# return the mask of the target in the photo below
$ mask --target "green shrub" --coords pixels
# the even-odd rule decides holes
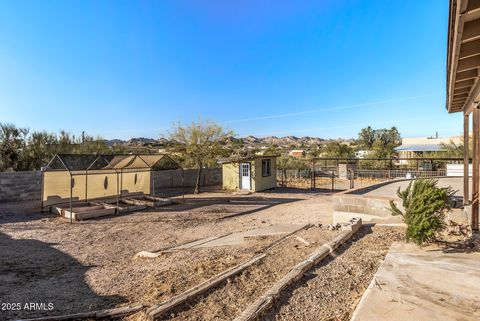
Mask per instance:
[[[451,187],[443,188],[437,187],[437,180],[425,179],[418,179],[411,182],[404,191],[397,189],[397,195],[403,202],[404,211],[403,212],[397,207],[393,201],[390,201],[390,210],[394,216],[402,216],[404,222],[407,226],[406,235],[406,241],[412,241],[419,245],[434,241],[436,234],[445,228],[445,213],[451,209],[451,205],[452,197],[455,192]]]

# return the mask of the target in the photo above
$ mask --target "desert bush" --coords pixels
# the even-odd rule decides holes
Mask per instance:
[[[438,181],[429,179],[419,179],[411,181],[407,188],[403,191],[399,188],[396,193],[401,200],[404,208],[403,212],[397,207],[393,201],[390,201],[390,210],[393,215],[402,217],[407,226],[406,233],[406,241],[412,241],[419,245],[434,241],[436,234],[445,228],[445,213],[451,209],[452,198],[455,192],[451,187],[441,188],[437,186]]]

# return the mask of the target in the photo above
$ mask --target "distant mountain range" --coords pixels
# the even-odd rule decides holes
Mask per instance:
[[[305,136],[301,137],[291,136],[280,137],[274,136],[261,137],[249,136],[236,138],[236,137],[231,136],[226,139],[226,143],[240,143],[246,145],[264,145],[268,146],[275,145],[279,146],[298,145],[304,145],[308,146],[322,144],[333,141],[338,142],[349,143],[353,141],[353,139],[325,139],[317,137]],[[171,145],[172,143],[169,139],[163,138],[155,139],[151,138],[140,137],[127,140],[116,139],[106,140],[107,145],[112,146],[118,145],[137,146],[162,146]]]

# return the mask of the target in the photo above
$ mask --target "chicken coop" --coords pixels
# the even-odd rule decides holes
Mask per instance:
[[[42,172],[42,196],[41,203],[42,211],[46,208],[68,218],[72,221],[159,206],[159,205],[171,203],[168,199],[157,197],[155,193],[157,181],[155,173],[159,171],[179,171],[183,183],[183,168],[167,154],[149,155],[114,155],[56,154]]]

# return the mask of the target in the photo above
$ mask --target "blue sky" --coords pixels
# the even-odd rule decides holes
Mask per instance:
[[[448,115],[445,109],[445,67],[448,0],[405,1],[332,0],[300,1],[180,1],[59,1],[0,1],[0,122],[10,122],[36,130],[85,132],[107,138],[156,137],[166,133],[174,121],[189,122],[200,117],[216,121],[235,131],[238,135],[317,136],[328,138],[355,137],[361,128],[369,125],[378,128],[396,125],[403,136],[454,135],[461,134],[461,115]]]

